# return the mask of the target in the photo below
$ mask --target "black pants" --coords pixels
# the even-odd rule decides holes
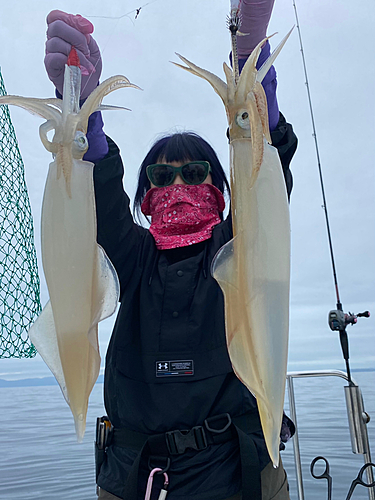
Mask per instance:
[[[275,470],[271,462],[265,467],[261,473],[262,495],[262,500],[290,500],[286,473],[283,467],[281,459],[280,460],[280,466]],[[123,500],[118,497],[100,488],[98,500]],[[224,500],[242,500],[241,491],[240,493]],[[217,499],[221,500],[225,499]]]

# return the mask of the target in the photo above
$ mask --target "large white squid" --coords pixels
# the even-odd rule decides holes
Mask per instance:
[[[53,154],[54,160],[50,165],[45,187],[41,220],[41,239],[42,261],[50,298],[40,316],[29,331],[30,338],[56,378],[73,414],[78,441],[82,441],[85,430],[88,399],[100,371],[100,357],[98,341],[98,322],[109,316],[116,310],[119,294],[119,285],[116,272],[102,248],[97,244],[96,217],[93,178],[93,163],[81,160],[88,147],[86,135],[89,116],[98,109],[116,109],[109,106],[100,105],[104,96],[117,89],[125,87],[135,87],[125,76],[113,76],[102,83],[90,94],[80,110],[79,102],[81,82],[81,76],[79,66],[65,66],[63,99],[39,99],[10,96],[0,97],[0,104],[15,104],[48,120],[40,126],[40,137],[47,150]],[[55,130],[52,142],[47,138],[47,132]]]
[[[279,464],[279,448],[285,389],[288,344],[290,260],[290,230],[288,200],[281,166],[277,150],[271,146],[266,99],[261,82],[286,41],[290,32],[258,72],[256,65],[264,40],[255,48],[245,65],[237,83],[232,70],[224,63],[225,84],[219,77],[198,67],[179,55],[186,66],[176,65],[208,81],[225,104],[229,126],[230,146],[231,207],[234,238],[220,249],[214,260],[212,268],[213,275],[223,290],[225,301],[226,331],[228,349],[234,371],[238,377],[256,397],[263,431],[268,451],[275,467]]]

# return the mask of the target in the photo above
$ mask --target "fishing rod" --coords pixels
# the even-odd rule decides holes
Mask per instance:
[[[333,273],[334,284],[336,295],[336,309],[330,311],[328,315],[328,323],[332,331],[338,331],[343,355],[345,361],[349,385],[354,385],[351,379],[349,360],[349,351],[348,338],[346,328],[349,324],[353,325],[357,323],[357,317],[370,317],[370,311],[354,314],[349,312],[344,314],[342,303],[340,299],[338,283],[330,227],[322,171],[316,130],[310,90],[306,63],[303,46],[300,26],[297,12],[296,1],[293,0],[293,4],[299,40],[304,72],[312,125],[318,168],[321,188],[323,201],[323,208],[325,215],[332,269]]]

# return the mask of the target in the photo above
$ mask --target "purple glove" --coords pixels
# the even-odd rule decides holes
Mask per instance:
[[[65,65],[72,45],[76,48],[80,61],[82,75],[81,92],[81,100],[85,100],[92,91],[97,87],[102,68],[102,62],[99,47],[91,35],[94,29],[91,22],[79,15],[68,14],[62,11],[54,10],[49,13],[47,17],[48,30],[47,31],[46,54],[44,61],[48,76],[55,86],[57,97],[62,98]],[[82,159],[95,163],[104,158],[108,152],[108,144],[103,129],[103,121],[100,112],[95,112],[89,117],[87,135],[89,149]]]
[[[247,34],[244,36],[237,36],[238,51],[239,59],[239,69],[241,71],[248,57],[260,41],[266,37],[266,33],[275,0],[242,0],[240,5],[241,19],[241,24],[240,31]],[[265,91],[267,100],[270,132],[276,129],[279,120],[279,110],[276,95],[276,90],[277,84],[275,68],[272,66],[263,80],[262,85]],[[270,46],[268,40],[261,52],[257,65],[257,70],[263,64],[270,54]]]
[[[275,0],[242,0],[240,7],[241,17],[241,23],[240,32],[248,34],[244,36],[237,36],[238,50],[239,58],[247,58],[251,53],[260,41],[266,37],[266,33]]]
[[[276,75],[276,71],[273,65],[271,67],[262,81],[262,85],[264,89],[266,95],[268,112],[269,124],[270,131],[275,130],[279,121],[279,109],[276,94],[277,82]],[[257,69],[259,69],[270,55],[270,45],[268,41],[263,47],[257,63]],[[239,70],[241,71],[247,59],[247,57],[243,59],[239,58]]]
[[[62,11],[56,10],[49,12],[47,19],[48,28],[47,31],[46,54],[44,61],[48,76],[53,83],[61,95],[63,91],[64,71],[68,56],[72,45],[76,48],[80,61],[82,74],[81,99],[85,99],[95,89],[98,84],[102,68],[102,62],[99,47],[91,35],[94,29],[91,22],[79,15],[68,14]]]

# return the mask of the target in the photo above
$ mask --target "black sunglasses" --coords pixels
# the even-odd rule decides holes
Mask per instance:
[[[174,181],[178,173],[187,184],[192,185],[199,185],[205,181],[211,169],[209,162],[205,161],[193,161],[178,167],[166,164],[152,164],[147,166],[146,170],[147,176],[151,183],[158,187],[165,187],[171,185]]]

